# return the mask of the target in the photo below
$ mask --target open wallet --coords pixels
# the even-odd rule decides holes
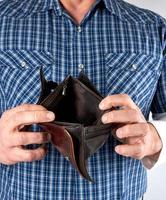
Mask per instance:
[[[87,159],[91,156],[101,148],[107,140],[111,132],[111,124],[102,124],[101,118],[104,112],[99,109],[99,104],[103,98],[84,73],[80,72],[79,78],[75,78],[70,75],[66,77],[64,81],[59,84],[51,81],[47,81],[44,76],[43,70],[41,68],[40,72],[41,86],[41,94],[37,104],[44,106],[48,110],[54,112],[56,117],[55,121],[47,123],[40,123],[39,126],[45,131],[51,134],[51,142],[62,155],[70,161],[70,162],[79,173],[82,177],[89,181],[94,182],[88,173],[87,166]]]

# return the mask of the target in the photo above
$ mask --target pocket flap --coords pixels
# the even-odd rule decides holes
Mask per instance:
[[[107,54],[105,58],[106,60],[106,65],[112,68],[119,68],[125,70],[132,71],[136,71],[154,70],[158,70],[162,59],[161,58],[160,56],[156,56],[149,54],[139,53],[123,52],[121,53],[111,53]]]
[[[8,50],[4,51],[0,51],[0,66],[4,66],[14,68],[24,69],[32,68],[41,67],[45,65],[50,65],[53,61],[51,53],[46,51],[30,50]]]

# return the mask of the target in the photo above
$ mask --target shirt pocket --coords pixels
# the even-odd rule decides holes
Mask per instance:
[[[105,55],[106,77],[106,82],[107,94],[112,94],[125,93],[127,94],[135,100],[139,98],[137,97],[142,97],[154,91],[156,87],[157,81],[159,77],[161,71],[162,63],[162,57],[140,53],[123,52],[121,53],[109,53]]]
[[[52,56],[50,52],[45,51],[29,50],[8,50],[4,51],[0,51],[0,71],[1,75],[0,77],[1,85],[5,94],[6,101],[8,106],[8,108],[14,107],[20,104],[27,103],[36,103],[38,99],[40,92],[40,68],[42,67],[45,73],[47,78],[49,79],[51,74],[51,66],[53,62]]]

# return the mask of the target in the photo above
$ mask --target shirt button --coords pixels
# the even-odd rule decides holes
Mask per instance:
[[[137,69],[137,65],[135,64],[133,64],[132,67],[133,70],[136,70]]]
[[[64,158],[68,161],[69,161],[69,158],[67,157]]]
[[[82,71],[84,68],[84,64],[80,64],[78,65],[79,71]]]
[[[82,32],[82,29],[79,25],[77,29],[79,33]]]
[[[22,67],[24,68],[28,68],[26,62],[22,61],[21,64]]]

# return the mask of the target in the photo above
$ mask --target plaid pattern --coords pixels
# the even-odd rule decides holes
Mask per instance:
[[[0,3],[0,107],[1,113],[7,109],[11,108],[23,103],[36,103],[40,93],[39,68],[42,66],[47,79],[60,82],[69,74],[77,77],[80,70],[80,64],[84,65],[84,71],[104,96],[117,93],[127,93],[140,108],[147,119],[151,109],[155,113],[159,113],[166,112],[166,61],[165,57],[166,51],[166,23],[164,19],[150,11],[144,10],[131,5],[120,0],[97,0],[91,10],[86,16],[79,28],[67,13],[63,9],[57,0],[5,0]],[[129,158],[125,158],[116,154],[113,149],[118,142],[111,137],[108,141],[89,161],[89,171],[96,182],[92,184],[82,179],[72,167],[68,161],[63,158],[51,144],[48,144],[48,153],[44,160],[28,163],[19,163],[13,166],[0,165],[0,200],[138,200],[146,190],[147,181],[146,178],[146,172],[140,161]]]

